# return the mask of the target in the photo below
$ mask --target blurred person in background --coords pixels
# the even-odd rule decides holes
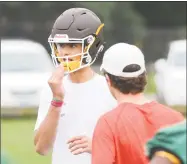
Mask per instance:
[[[87,164],[91,163],[91,151],[92,135],[97,121],[100,116],[111,109],[116,105],[116,101],[112,96],[107,86],[107,83],[104,77],[95,73],[90,66],[102,51],[104,46],[103,29],[104,24],[102,24],[99,18],[90,10],[82,8],[73,8],[65,11],[57,18],[53,26],[51,34],[48,40],[52,51],[52,59],[56,68],[49,80],[47,85],[42,94],[35,128],[35,136],[34,141],[36,152],[45,156],[51,147],[53,149],[52,156],[52,164]]]
[[[150,164],[186,164],[186,120],[184,120],[184,121],[168,127],[160,129],[153,138],[149,141],[148,142],[146,146],[146,153],[148,157],[151,161]]]
[[[92,150],[92,164],[122,164],[126,163],[131,164],[147,164],[148,161],[144,153],[144,146],[148,139],[152,137],[159,128],[176,123],[184,119],[181,113],[175,111],[155,101],[148,100],[144,95],[144,89],[147,83],[146,76],[146,72],[144,56],[140,49],[133,45],[123,43],[119,43],[112,46],[105,52],[102,63],[101,69],[107,81],[110,90],[113,96],[118,101],[118,106],[105,114],[100,118],[96,126],[93,137]]]

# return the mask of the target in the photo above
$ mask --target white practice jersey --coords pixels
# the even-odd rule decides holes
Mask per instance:
[[[58,126],[57,131],[56,139],[54,143],[52,157],[52,164],[91,164],[91,156],[89,153],[85,153],[78,155],[73,155],[68,148],[67,141],[71,138],[76,136],[85,135],[91,138],[93,134],[95,126],[99,117],[110,110],[111,110],[118,104],[112,96],[107,85],[107,83],[104,77],[100,75],[96,74],[94,78],[84,83],[73,83],[69,80],[68,76],[64,76],[63,83],[65,90],[64,104],[61,110],[61,114]],[[35,130],[38,129],[41,123],[44,119],[49,109],[52,98],[52,93],[50,87],[47,85],[43,92],[41,96],[40,104],[38,112],[38,116],[35,127]]]

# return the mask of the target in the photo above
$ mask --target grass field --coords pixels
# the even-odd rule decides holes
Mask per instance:
[[[33,137],[34,133],[33,131],[35,122],[35,118],[30,119],[26,118],[28,119],[11,119],[13,120],[7,119],[2,119],[1,122],[1,151],[2,151],[9,155],[10,159],[12,159],[13,163],[14,164],[51,164],[51,156],[41,156],[34,152]],[[176,107],[176,109],[183,113],[183,114],[186,113],[186,107]]]
[[[35,153],[33,141],[34,132],[33,131],[35,123],[35,118],[30,119],[26,118],[28,119],[7,119],[9,120],[2,119],[1,122],[1,151],[5,152],[10,158],[13,162],[12,164],[51,164],[51,159],[50,155],[46,157],[47,156],[41,156],[36,153]]]

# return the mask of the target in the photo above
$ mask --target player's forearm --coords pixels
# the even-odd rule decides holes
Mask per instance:
[[[151,164],[174,164],[172,163],[166,158],[161,157],[157,156],[153,157],[153,158],[150,163]]]
[[[180,160],[174,155],[165,151],[157,151],[154,156],[151,162],[151,164],[157,164],[155,163],[164,164],[181,164]]]
[[[56,135],[56,132],[60,115],[60,107],[57,107],[51,106],[48,113],[46,117],[37,131],[35,137],[34,141],[35,145],[36,152],[42,155],[46,155],[52,146]]]

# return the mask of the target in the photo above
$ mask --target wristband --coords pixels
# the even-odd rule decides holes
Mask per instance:
[[[61,100],[59,100],[55,98],[53,98],[52,102],[51,100],[51,105],[55,107],[61,107],[63,105],[63,101]]]
[[[53,97],[52,101],[62,102],[61,101],[63,100],[61,99],[60,99]]]

